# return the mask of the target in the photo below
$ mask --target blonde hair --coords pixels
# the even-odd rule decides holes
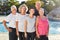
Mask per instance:
[[[11,6],[11,10],[12,12],[13,8],[17,10],[17,7],[14,5]]]
[[[23,4],[21,5],[20,5],[18,9],[19,11],[20,12],[21,12],[21,8],[24,7],[26,8],[26,13],[28,11],[28,7],[24,4]]]
[[[36,1],[35,4],[39,3],[40,5],[41,7],[41,4],[42,6],[41,1]]]

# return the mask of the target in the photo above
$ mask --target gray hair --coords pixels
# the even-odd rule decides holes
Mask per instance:
[[[17,11],[17,7],[14,5],[11,6],[11,11],[12,11],[14,7]]]
[[[44,9],[42,8],[39,9],[44,12]]]

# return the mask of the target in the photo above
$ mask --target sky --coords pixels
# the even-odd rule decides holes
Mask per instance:
[[[22,1],[28,1],[26,0],[16,0],[19,1],[20,4]]]

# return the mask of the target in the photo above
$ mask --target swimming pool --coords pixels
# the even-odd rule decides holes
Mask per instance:
[[[49,21],[49,26],[50,26],[49,30],[49,34],[60,34],[60,22],[58,21]],[[0,32],[7,32],[7,31],[2,23],[0,21]],[[7,24],[8,24],[8,23],[7,22]]]

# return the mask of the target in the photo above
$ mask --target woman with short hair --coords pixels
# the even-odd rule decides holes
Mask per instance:
[[[48,18],[45,16],[44,15],[44,9],[42,8],[40,8],[39,12],[39,16],[37,16],[36,25],[36,34],[39,40],[48,40],[49,28]]]
[[[11,8],[11,13],[6,17],[7,18],[3,20],[4,27],[8,30],[9,34],[9,40],[18,40],[18,38],[16,34],[16,28],[15,24],[16,16],[18,15],[16,6],[14,5],[12,5]],[[9,22],[9,25],[7,27],[6,22]]]

